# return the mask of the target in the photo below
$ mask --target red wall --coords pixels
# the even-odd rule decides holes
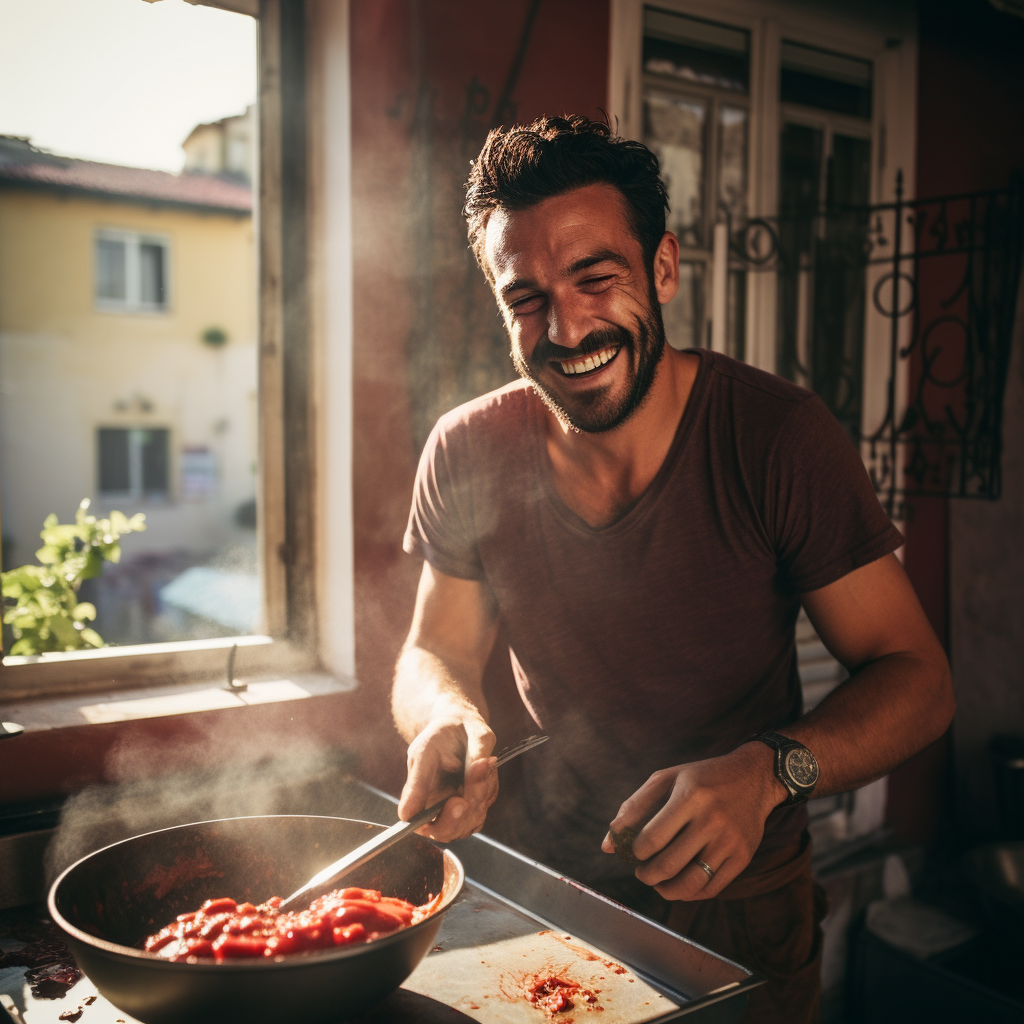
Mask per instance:
[[[409,626],[419,562],[400,550],[415,468],[425,429],[438,411],[511,378],[506,341],[494,337],[495,307],[478,270],[467,265],[465,228],[460,212],[469,164],[493,123],[530,120],[544,113],[581,112],[595,117],[606,104],[609,20],[608,0],[508,0],[498,5],[473,0],[356,0],[351,7],[355,261],[355,466],[356,651],[363,772],[367,777],[396,792],[404,777],[404,748],[389,722],[388,696],[394,663]],[[506,652],[498,649],[490,679],[493,702],[516,716],[519,699],[503,700],[513,685]],[[536,8],[526,46],[521,49],[530,10]],[[495,110],[505,93],[509,102]]]
[[[1014,169],[1024,170],[1024,20],[999,12],[983,0],[926,0],[919,5],[918,145],[916,195],[922,198],[1005,187]],[[930,621],[948,650],[949,572],[948,502],[940,498],[919,498],[908,501],[905,564]],[[892,775],[888,818],[904,837],[914,842],[934,839],[947,808],[948,742],[943,739]],[[929,317],[942,311],[922,311]]]

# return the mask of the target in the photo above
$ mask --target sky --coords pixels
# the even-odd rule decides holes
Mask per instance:
[[[195,125],[242,112],[256,97],[256,22],[247,16],[172,0],[0,0],[0,134],[30,137],[34,145],[63,155],[177,172],[185,159],[180,145]]]

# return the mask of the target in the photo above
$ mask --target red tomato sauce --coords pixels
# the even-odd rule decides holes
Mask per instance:
[[[405,927],[426,915],[433,903],[418,908],[399,898],[382,896],[379,891],[351,887],[333,891],[313,901],[307,910],[283,913],[277,909],[282,901],[279,896],[257,906],[250,903],[239,904],[227,897],[206,901],[199,910],[178,916],[176,920],[145,940],[144,949],[174,961],[194,962],[200,958],[211,958],[219,962],[228,959],[278,956],[365,942]]]
[[[575,982],[556,976],[547,975],[536,977],[526,988],[526,998],[550,1015],[574,1008],[573,996],[581,998],[595,1009],[602,1009],[594,1005],[597,1001],[596,993]]]

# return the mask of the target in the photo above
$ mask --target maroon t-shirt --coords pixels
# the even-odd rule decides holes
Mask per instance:
[[[882,511],[855,447],[818,397],[782,379],[703,349],[693,390],[663,465],[634,507],[613,525],[595,530],[566,506],[555,488],[545,442],[546,410],[526,382],[515,383],[445,414],[432,432],[420,462],[405,547],[448,576],[487,581],[508,633],[516,682],[531,715],[552,740],[524,758],[524,816],[517,844],[537,858],[598,887],[605,879],[633,872],[598,848],[619,804],[658,769],[726,753],[759,732],[784,726],[802,713],[794,634],[801,593],[815,590],[898,548],[903,539]],[[798,837],[806,823],[806,810],[778,807],[768,819],[762,851]]]

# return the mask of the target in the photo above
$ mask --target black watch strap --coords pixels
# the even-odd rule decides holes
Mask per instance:
[[[790,805],[806,801],[813,791],[817,782],[819,771],[817,761],[809,749],[797,741],[772,731],[768,731],[753,737],[758,741],[763,742],[774,750],[774,774],[790,794],[783,805]]]

